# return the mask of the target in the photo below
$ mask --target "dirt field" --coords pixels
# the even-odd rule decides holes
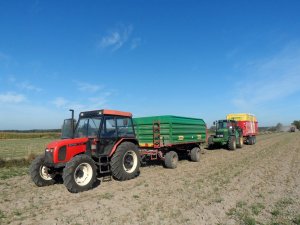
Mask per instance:
[[[101,182],[99,186],[90,191],[77,194],[70,194],[62,184],[41,188],[36,187],[30,180],[27,175],[0,181],[0,224],[145,224],[243,224],[247,225],[262,224],[300,224],[300,132],[297,133],[281,133],[259,136],[256,146],[248,146],[236,151],[218,150],[208,151],[203,155],[200,164],[181,160],[176,170],[166,169],[160,166],[145,167],[141,169],[141,175],[136,179],[124,182],[112,181]]]

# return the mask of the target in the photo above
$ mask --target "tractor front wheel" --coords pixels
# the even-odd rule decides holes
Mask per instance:
[[[228,149],[231,150],[235,150],[236,148],[236,140],[235,136],[230,136],[229,138],[228,145]]]
[[[39,187],[52,185],[56,182],[55,177],[56,175],[54,171],[53,171],[45,165],[45,159],[44,155],[39,155],[41,156],[36,157],[32,162],[29,170],[32,181]]]
[[[118,180],[122,181],[131,179],[136,177],[139,173],[140,161],[140,157],[137,146],[134,144],[130,142],[122,142],[118,147],[116,151],[113,155],[111,159],[111,169],[113,177],[117,180]]]
[[[96,166],[92,158],[86,155],[77,155],[71,160],[67,163],[63,171],[63,178],[64,184],[68,190],[72,193],[76,193],[84,191],[86,191],[92,188],[94,183],[96,179]]]
[[[242,148],[243,146],[243,138],[241,135],[238,139],[237,148]]]

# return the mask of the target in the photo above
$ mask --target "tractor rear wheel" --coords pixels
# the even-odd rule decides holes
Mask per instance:
[[[170,151],[165,154],[165,159],[164,163],[166,168],[170,168],[173,169],[177,167],[178,159],[178,154],[174,151]]]
[[[93,159],[90,157],[86,155],[77,155],[71,160],[67,163],[63,171],[63,178],[64,184],[69,191],[73,193],[77,193],[79,192],[86,191],[92,188],[94,183],[96,179],[96,166]]]
[[[50,171],[52,170],[46,166],[45,165],[45,156],[43,155],[39,155],[41,156],[36,157],[31,164],[29,170],[32,181],[39,187],[52,185],[56,182],[55,177],[56,175],[54,171]]]
[[[230,136],[229,138],[228,145],[228,149],[231,150],[235,150],[236,148],[236,140],[235,136]]]
[[[199,147],[195,147],[191,150],[190,154],[190,157],[191,161],[195,162],[199,162],[200,160],[200,151],[201,151]]]
[[[238,139],[238,142],[236,146],[238,147],[236,148],[242,148],[243,146],[243,138],[241,135]]]
[[[111,169],[113,177],[117,180],[122,181],[132,179],[139,175],[140,159],[140,157],[138,149],[136,145],[130,142],[122,142],[118,147],[116,151],[113,155],[111,159]]]

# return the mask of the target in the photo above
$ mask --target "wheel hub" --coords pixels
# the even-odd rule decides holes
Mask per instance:
[[[75,171],[74,175],[74,179],[76,183],[80,186],[84,186],[88,184],[92,178],[93,173],[91,165],[87,163],[80,163],[82,164],[78,165]]]
[[[123,166],[124,170],[128,173],[132,173],[136,168],[137,166],[137,157],[136,153],[132,150],[126,152],[123,158]]]
[[[52,180],[52,176],[50,172],[50,169],[49,168],[45,166],[41,166],[40,169],[40,176],[45,180]]]

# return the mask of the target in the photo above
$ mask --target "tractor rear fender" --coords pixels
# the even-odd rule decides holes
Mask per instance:
[[[137,139],[133,138],[121,138],[120,140],[116,142],[111,151],[109,155],[110,158],[114,153],[119,145],[124,142],[131,142],[136,145],[139,146]]]

